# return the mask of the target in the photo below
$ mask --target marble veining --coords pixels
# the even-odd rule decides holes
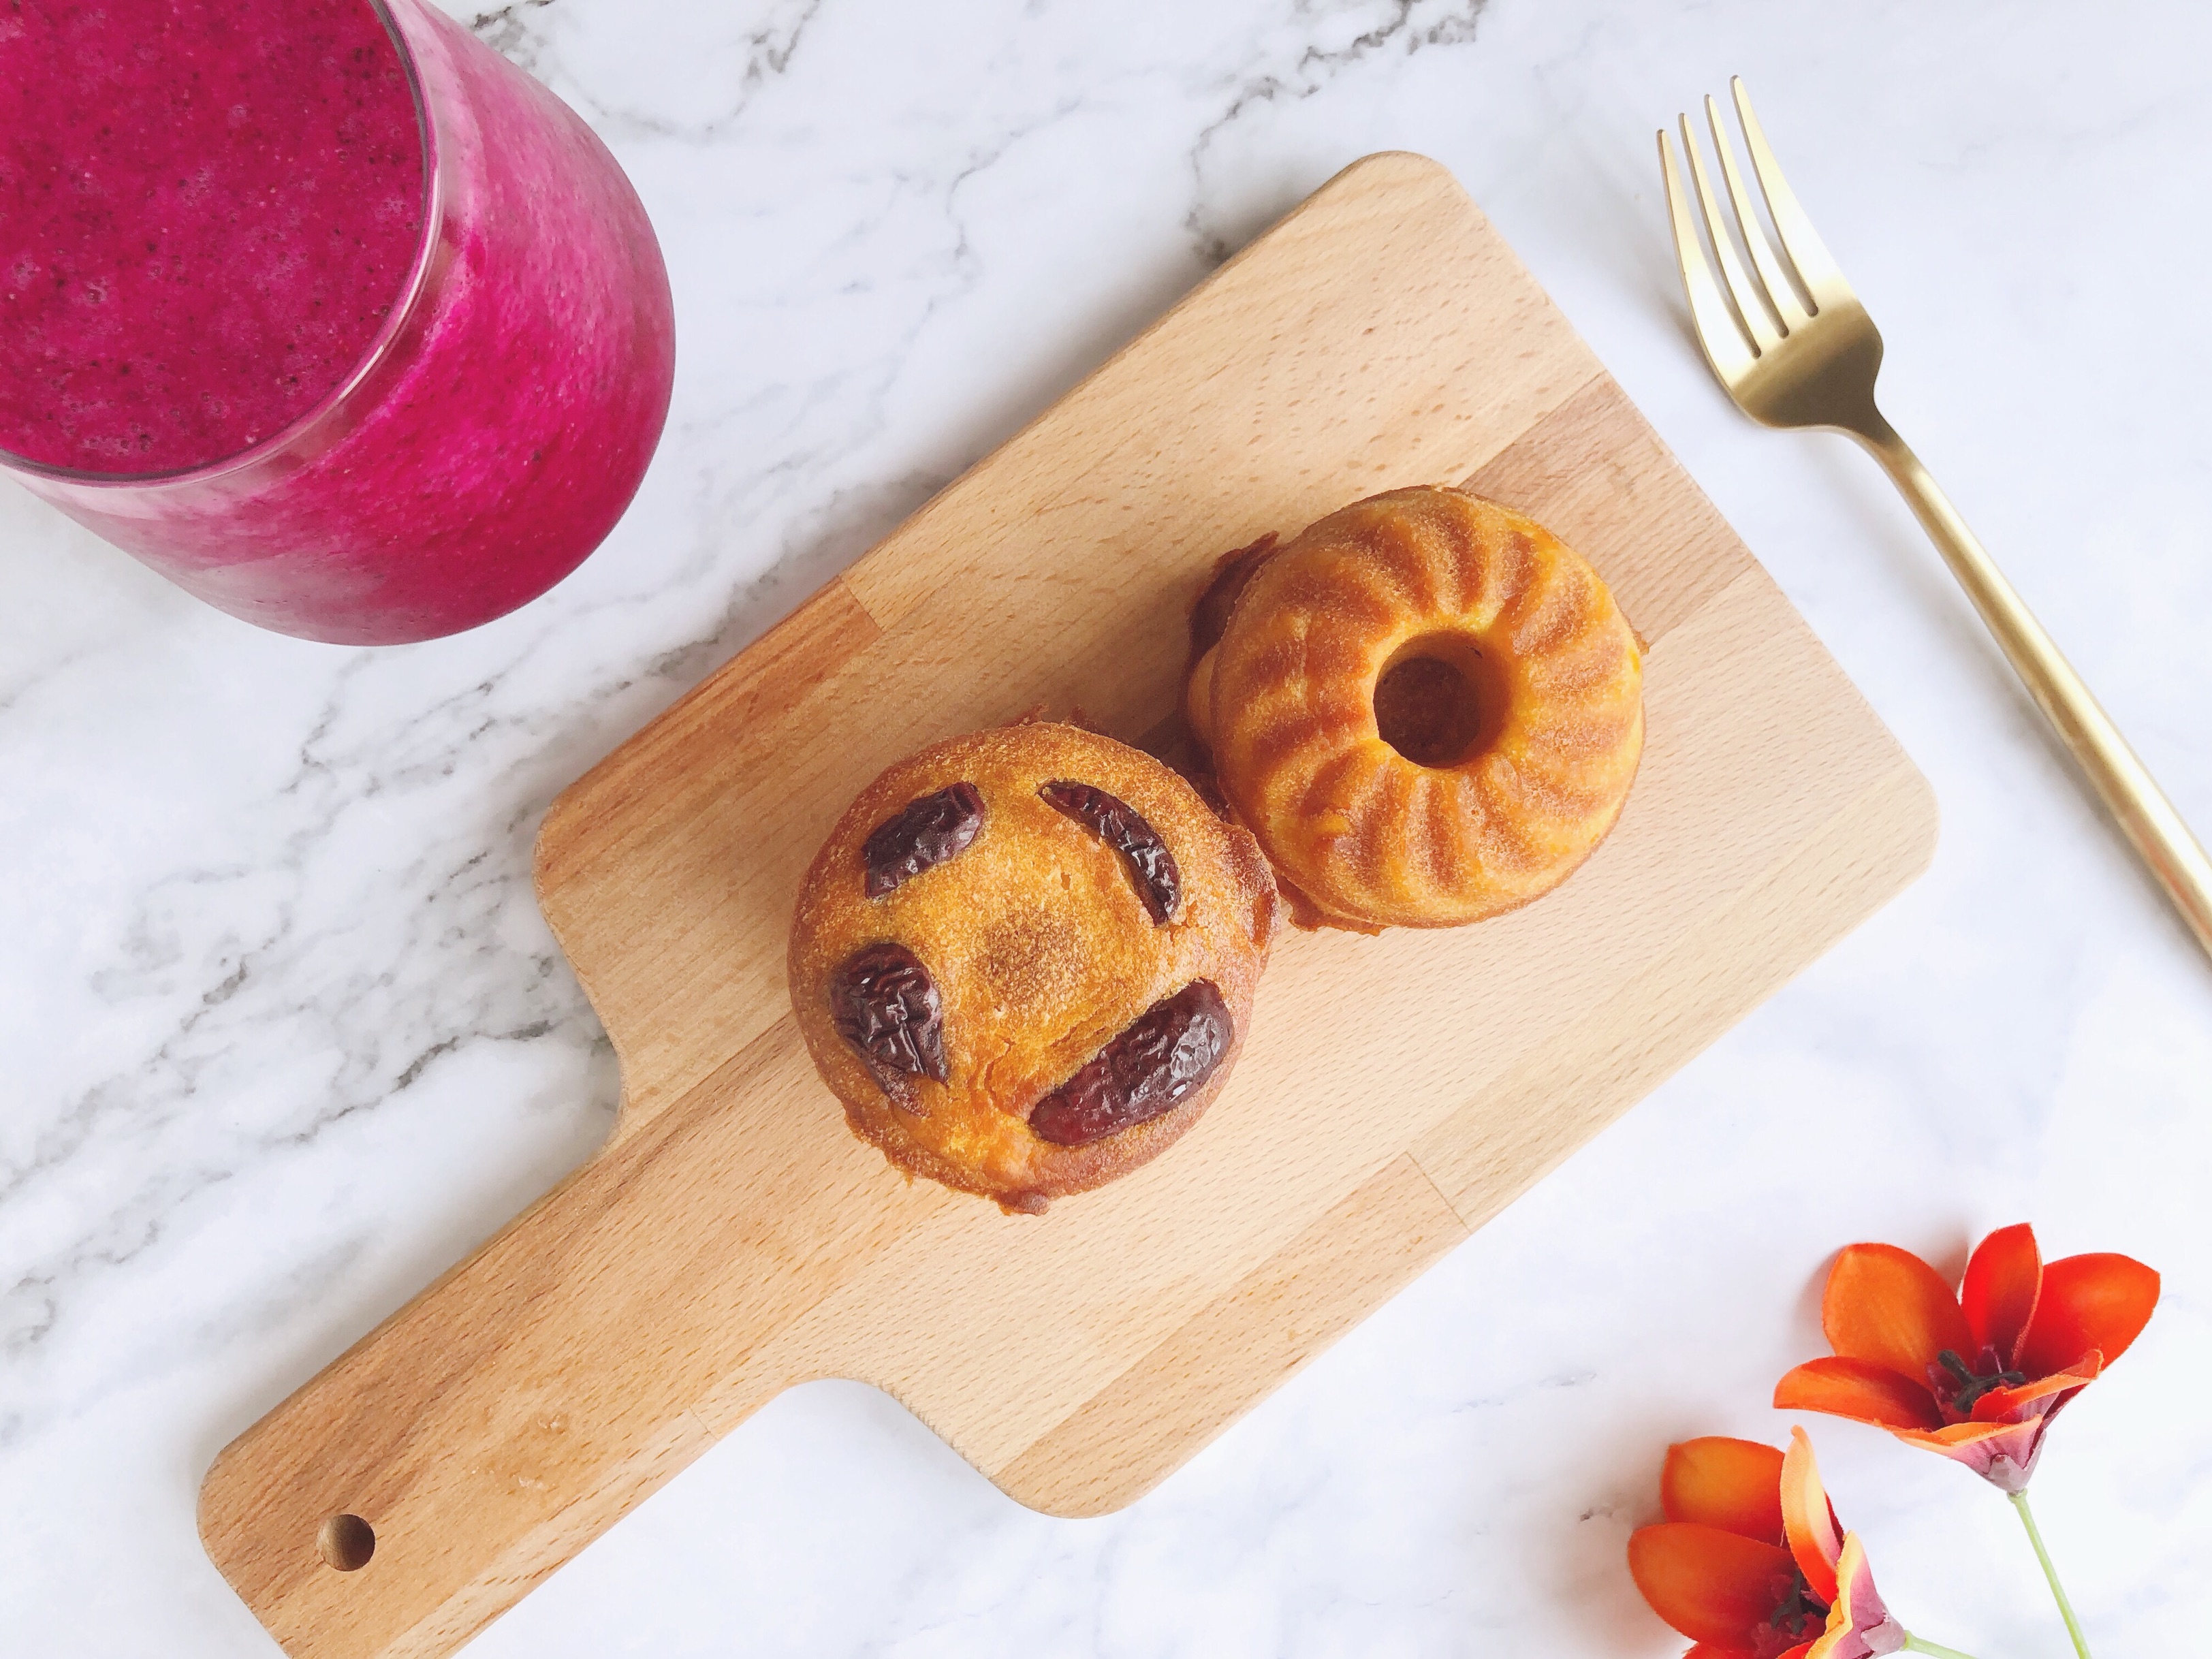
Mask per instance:
[[[1785,1436],[1765,1393],[1784,1366],[1818,1350],[1815,1285],[1828,1251],[1852,1237],[1890,1237],[1954,1265],[1983,1229],[2030,1216],[2054,1252],[2120,1248],[2165,1270],[2167,1299],[2143,1343],[2069,1413],[2037,1483],[2048,1534],[2103,1652],[2182,1651],[2212,1583],[2212,1433],[2167,1404],[2212,1361],[2212,1249],[2196,1220],[2212,1148],[2212,975],[2100,823],[1898,501],[1840,441],[1756,431],[1725,404],[1689,343],[1659,208],[1651,129],[1741,70],[1807,203],[1890,338],[1886,404],[2193,819],[2212,830],[2212,728],[2198,665],[2212,611],[2212,330],[2197,295],[2212,234],[2189,212],[2212,179],[2212,17],[2153,3],[1780,8],[1748,0],[1138,0],[1109,8],[1063,0],[523,0],[457,15],[587,116],[635,178],[666,247],[678,302],[679,376],[670,431],[637,503],[602,552],[544,601],[462,639],[371,653],[273,638],[201,607],[7,485],[0,502],[0,1583],[8,1651],[91,1656],[274,1652],[198,1550],[192,1496],[215,1449],[588,1152],[612,1121],[614,1062],[530,895],[530,842],[554,793],[1064,390],[1277,215],[1361,153],[1408,147],[1449,163],[1800,605],[1935,782],[1947,817],[1936,866],[1917,886],[1133,1510],[1080,1523],[1020,1511],[884,1395],[832,1382],[780,1398],[481,1637],[471,1654],[1674,1655],[1621,1569],[1668,1439],[1708,1431]],[[1849,1425],[1813,1425],[1839,1504],[1908,1623],[1984,1657],[2065,1650],[2008,1513],[1968,1478]]]

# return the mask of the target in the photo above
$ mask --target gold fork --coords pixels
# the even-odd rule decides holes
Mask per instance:
[[[1746,145],[1780,249],[1771,245],[1746,191],[1714,98],[1704,100],[1721,174],[1753,271],[1746,271],[1717,204],[1686,114],[1679,118],[1697,199],[1723,281],[1711,274],[1665,129],[1657,135],[1674,244],[1697,336],[1716,374],[1744,412],[1769,427],[1829,427],[1855,436],[1879,461],[1904,495],[2038,704],[2081,766],[2105,805],[2209,953],[2212,953],[2212,861],[2106,713],[1912,453],[1876,409],[1874,393],[1883,345],[1877,330],[1798,204],[1769,148],[1740,76],[1730,84]]]

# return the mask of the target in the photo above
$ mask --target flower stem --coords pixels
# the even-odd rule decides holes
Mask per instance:
[[[1925,1641],[1907,1632],[1905,1640],[1905,1650],[1936,1656],[1936,1659],[1970,1659],[1972,1657],[1956,1650]]]
[[[2091,1659],[2090,1652],[2080,1625],[2064,1592],[2040,1534],[2028,1503],[2025,1490],[2008,1494],[2021,1520],[2068,1630],[2079,1659]]]

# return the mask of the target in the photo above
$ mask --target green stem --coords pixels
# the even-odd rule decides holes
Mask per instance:
[[[2090,1652],[2080,1625],[2057,1577],[2030,1508],[2025,1490],[2009,1494],[2010,1500],[2021,1517],[2080,1659],[2091,1659]]]
[[[1905,1647],[1906,1650],[1933,1656],[1937,1659],[1972,1659],[1968,1656],[1956,1650],[1928,1642],[1907,1633],[1905,1639]]]

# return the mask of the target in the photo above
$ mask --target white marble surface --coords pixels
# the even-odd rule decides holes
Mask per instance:
[[[0,1650],[44,1657],[273,1654],[198,1548],[192,1498],[215,1449],[586,1152],[609,1126],[617,1083],[605,1045],[531,901],[526,851],[550,796],[1073,381],[1272,217],[1364,151],[1413,147],[1451,164],[1811,620],[1935,782],[1947,827],[1929,876],[1150,1497],[1115,1517],[1068,1523],[1018,1510],[882,1395],[820,1383],[776,1401],[481,1637],[470,1656],[1675,1654],[1622,1568],[1668,1439],[1716,1430],[1782,1437],[1771,1379],[1814,1352],[1817,1275],[1844,1240],[1890,1238],[1955,1265],[1972,1234],[2031,1217],[2052,1251],[2124,1249],[2165,1270],[2166,1299],[2142,1341],[2060,1425],[2038,1486],[2048,1535],[2104,1653],[2197,1646],[2212,1580],[2212,1435],[2194,1393],[2212,1366],[2212,1249],[2201,1218],[2212,1142],[2212,975],[2087,805],[1899,503],[1842,441],[1759,432],[1728,407],[1687,341],[1657,196],[1651,129],[1734,70],[1748,76],[1801,192],[1889,337],[1887,404],[2197,823],[2212,830],[2212,437],[2209,437],[2212,21],[2195,6],[1652,0],[519,0],[475,25],[590,117],[639,182],[670,255],[683,337],[675,419],[639,502],[604,551],[548,599],[463,639],[370,654],[262,635],[195,604],[9,487],[0,486]],[[1970,1476],[1849,1424],[1814,1422],[1838,1503],[1909,1624],[1990,1659],[2065,1650],[2009,1514]]]

